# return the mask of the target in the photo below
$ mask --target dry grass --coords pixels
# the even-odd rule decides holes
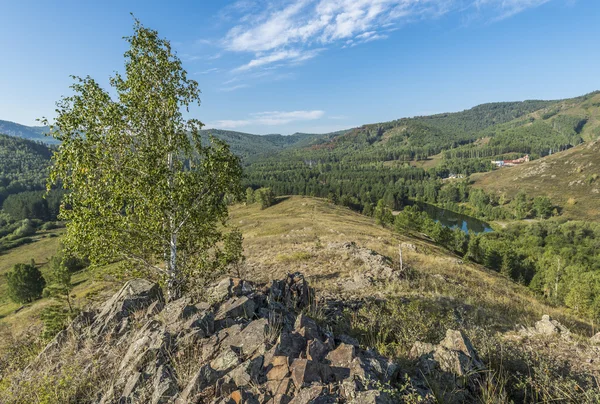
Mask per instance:
[[[471,176],[475,187],[480,187],[487,191],[514,197],[520,190],[524,190],[530,196],[546,195],[555,203],[564,208],[563,216],[572,219],[600,221],[600,183],[597,179],[600,175],[600,141],[589,142],[560,153],[514,167],[503,168],[487,173],[476,174]]]
[[[541,301],[526,288],[513,282],[501,275],[477,265],[461,262],[451,253],[427,241],[396,233],[376,225],[372,219],[319,199],[293,196],[263,211],[256,205],[245,206],[239,205],[232,208],[230,223],[240,228],[244,235],[244,245],[246,260],[246,277],[263,282],[283,277],[287,273],[297,271],[303,272],[311,284],[319,290],[337,293],[341,295],[364,298],[385,298],[398,297],[423,299],[429,301],[446,301],[455,306],[467,307],[484,322],[498,330],[512,329],[516,324],[531,325],[545,314],[549,314],[572,326],[585,330],[589,328],[587,324],[568,314],[564,309],[551,307]],[[359,246],[368,248],[393,259],[397,256],[397,245],[402,242],[414,244],[417,251],[405,250],[404,261],[413,271],[414,275],[409,280],[379,283],[350,292],[345,291],[345,285],[365,270],[365,264],[352,257],[344,251],[328,248],[329,243],[353,241]]]
[[[7,325],[17,334],[23,333],[32,326],[40,325],[39,317],[43,309],[53,304],[53,298],[44,298],[23,306],[13,302],[7,297],[5,279],[3,275],[10,270],[16,263],[26,263],[34,259],[39,266],[41,271],[45,274],[47,261],[58,252],[62,233],[65,229],[59,229],[49,233],[32,243],[20,246],[0,255],[0,325]],[[118,287],[114,282],[108,282],[98,275],[110,271],[111,265],[107,267],[81,271],[72,275],[72,282],[75,286],[72,292],[75,297],[77,305],[84,306],[92,299],[102,299]],[[50,238],[50,233],[56,235]]]

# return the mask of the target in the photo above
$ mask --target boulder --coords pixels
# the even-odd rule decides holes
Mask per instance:
[[[259,404],[259,400],[251,393],[246,390],[237,390],[233,392],[232,392],[230,396],[230,400],[231,400],[236,404]]]
[[[213,369],[207,364],[201,367],[191,379],[188,383],[186,387],[177,398],[176,403],[179,404],[186,404],[194,401],[193,398],[204,389],[218,380],[218,372]]]
[[[551,319],[550,315],[543,315],[541,320],[535,323],[535,328],[538,334],[549,335],[559,335],[562,337],[570,337],[570,331],[559,322]]]
[[[320,327],[314,320],[301,313],[301,309],[312,303],[312,292],[303,276],[295,272],[263,289],[241,280],[230,277],[209,289],[214,301],[196,303],[185,297],[165,304],[160,290],[156,284],[141,280],[130,281],[97,311],[91,311],[77,319],[70,327],[78,335],[75,341],[80,347],[99,346],[106,350],[101,361],[115,371],[114,380],[97,392],[97,403],[204,403],[227,404],[237,403],[308,404],[323,404],[343,402],[385,403],[386,395],[377,391],[378,384],[392,381],[398,367],[372,350],[363,350],[355,339],[344,335],[336,336]],[[414,350],[432,357],[450,352],[460,352],[459,363],[462,357],[472,360],[476,357],[468,341],[461,340],[461,335],[448,334],[446,339],[432,349]],[[48,349],[48,355],[64,355],[64,345],[72,343],[66,330]],[[52,361],[52,357],[46,356],[43,360]]]
[[[290,358],[298,358],[302,352],[304,352],[306,348],[306,339],[299,334],[295,332],[289,332],[283,331],[280,335],[278,340],[276,344],[275,355],[280,356],[286,356]]]
[[[590,338],[590,342],[593,344],[600,344],[600,332]]]
[[[207,295],[211,300],[219,302],[233,297],[237,297],[251,294],[256,290],[255,286],[250,282],[237,278],[225,278],[218,282],[208,289]]]
[[[352,345],[341,343],[336,349],[328,353],[325,358],[331,366],[349,368],[352,362],[355,357],[355,347]]]
[[[315,339],[321,339],[321,334],[319,328],[315,321],[301,313],[297,316],[294,327],[295,331],[306,339],[310,340]]]
[[[153,391],[151,403],[154,404],[164,404],[172,402],[178,393],[178,389],[177,384],[171,369],[164,365],[161,365],[156,372],[153,379]]]
[[[219,354],[216,358],[211,361],[210,364],[211,368],[218,372],[222,372],[225,373],[231,370],[240,364],[240,359],[238,353],[230,347],[225,347]]]
[[[314,340],[308,341],[306,349],[306,357],[307,359],[319,362],[323,361],[329,350],[328,346],[319,340],[315,338]]]
[[[262,355],[266,350],[265,337],[268,326],[268,320],[263,318],[251,322],[243,328],[239,332],[231,333],[224,339],[222,344],[237,347],[240,351],[242,356],[247,357],[252,356],[259,351]]]
[[[460,331],[448,329],[445,337],[438,345],[434,345],[420,342],[416,342],[413,346],[410,352],[411,358],[419,360],[419,365],[422,370],[427,373],[431,373],[436,369],[459,376],[467,376],[477,372],[485,368],[471,344],[468,338]]]
[[[319,384],[311,386],[299,391],[297,395],[288,403],[291,404],[309,404],[316,403],[317,398],[322,394],[324,390],[324,386]]]
[[[267,380],[272,381],[279,381],[289,376],[290,370],[288,360],[289,360],[287,356],[275,356],[272,360],[269,367],[270,367],[266,375]]]

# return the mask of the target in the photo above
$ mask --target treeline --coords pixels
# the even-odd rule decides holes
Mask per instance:
[[[408,232],[425,236],[468,260],[481,264],[490,269],[501,273],[515,281],[528,287],[554,304],[567,306],[579,315],[591,319],[596,322],[600,321],[600,224],[559,219],[544,220],[531,223],[518,222],[498,231],[478,234],[469,234],[457,228],[451,229],[433,220],[416,205],[406,207],[394,216],[382,199],[375,208],[373,214],[377,223],[404,234]]]
[[[309,166],[303,161],[289,159],[285,162],[269,160],[251,165],[246,171],[245,186],[255,189],[267,187],[277,195],[302,195],[326,198],[337,204],[349,207],[354,210],[370,215],[379,200],[383,200],[387,207],[393,210],[398,210],[412,201],[420,201],[441,206],[453,211],[470,215],[485,220],[523,219],[536,217],[543,218],[559,214],[559,209],[553,205],[549,199],[544,197],[530,198],[522,192],[511,200],[506,197],[493,194],[488,194],[481,190],[471,188],[466,180],[441,180],[452,171],[445,165],[428,170],[405,165],[398,167],[387,167],[381,163],[364,165],[354,165],[342,163],[315,163]]]
[[[31,191],[10,195],[4,200],[0,214],[0,252],[8,250],[33,241],[31,237],[36,234],[39,230],[50,230],[59,226],[56,221],[58,217],[61,202],[64,192],[60,190],[53,190],[48,193],[44,191]]]
[[[2,210],[14,220],[17,221],[27,219],[46,221],[56,221],[58,216],[61,202],[64,193],[62,190],[53,190],[49,192],[43,191],[33,191],[23,192],[16,194],[9,195],[4,201],[2,205]]]
[[[600,320],[600,224],[577,221],[567,221],[554,219],[532,223],[516,223],[501,231],[471,237],[468,245],[467,258],[503,273],[514,280],[529,286],[533,290],[555,303],[568,306],[578,314],[592,319],[596,322]]]
[[[587,121],[587,117],[580,117],[564,115],[560,115],[548,120],[537,120],[530,118],[488,128],[479,134],[486,141],[479,144],[475,143],[444,151],[444,159],[467,159],[488,157],[492,159],[513,159],[528,153],[533,159],[542,157],[565,150],[580,144],[584,141],[580,134]]]

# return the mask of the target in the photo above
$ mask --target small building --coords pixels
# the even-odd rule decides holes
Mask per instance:
[[[518,159],[510,160],[492,161],[492,164],[496,165],[496,167],[509,167],[517,165],[531,161],[529,155],[526,155]]]

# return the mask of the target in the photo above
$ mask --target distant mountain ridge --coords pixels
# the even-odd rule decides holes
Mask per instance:
[[[360,160],[365,162],[410,161],[426,160],[442,152],[448,154],[445,158],[486,157],[511,153],[527,153],[541,156],[575,146],[583,142],[597,139],[600,135],[600,92],[596,91],[579,97],[560,100],[531,100],[512,102],[498,102],[482,104],[463,111],[396,119],[392,121],[368,124],[346,130],[322,134],[297,133],[287,136],[277,134],[259,135],[219,129],[201,130],[202,137],[206,140],[211,134],[229,144],[233,152],[248,164],[258,157],[279,155],[283,151],[306,150],[309,155],[301,156],[303,160],[315,160],[324,161],[322,153],[312,153],[319,150],[348,154],[360,154]],[[7,121],[0,121],[0,133],[55,145],[57,140],[44,136],[47,127],[31,127]],[[289,152],[279,156],[286,160],[289,156]]]
[[[297,133],[287,136],[279,134],[258,135],[240,132],[217,129],[210,129],[200,131],[203,139],[207,140],[211,134],[229,144],[233,152],[244,160],[260,155],[268,154],[292,147],[304,147],[346,132],[347,131],[340,131],[327,134],[317,134]],[[0,134],[3,134],[28,140],[41,142],[50,145],[60,143],[52,137],[44,136],[48,131],[48,127],[39,126],[28,126],[9,121],[0,120]]]
[[[58,143],[54,138],[45,136],[45,134],[48,130],[48,128],[43,126],[28,126],[9,121],[0,120],[0,134],[3,134],[35,141],[39,141],[48,144],[56,144]]]
[[[313,134],[297,133],[288,136],[277,134],[259,135],[216,129],[201,130],[202,137],[206,140],[211,135],[229,144],[233,153],[239,156],[244,160],[250,160],[254,157],[275,153],[285,149],[296,147],[305,147],[320,141],[322,139],[329,138],[345,131],[336,132],[332,134]]]

